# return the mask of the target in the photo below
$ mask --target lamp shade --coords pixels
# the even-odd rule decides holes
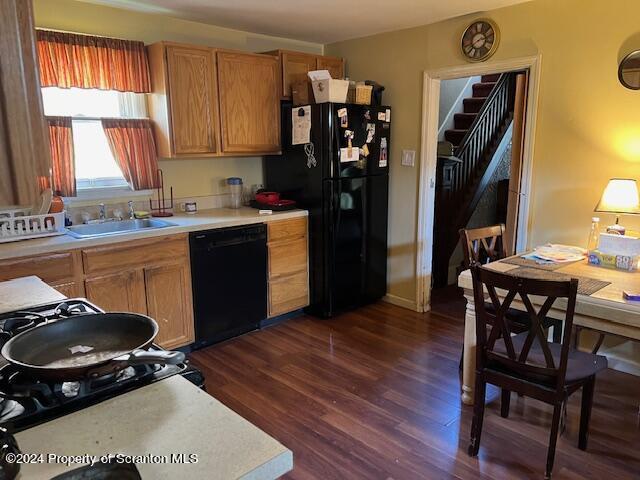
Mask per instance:
[[[596,212],[614,213],[621,214],[636,214],[640,213],[640,202],[637,184],[635,180],[631,179],[618,179],[616,178],[609,181],[595,209]]]

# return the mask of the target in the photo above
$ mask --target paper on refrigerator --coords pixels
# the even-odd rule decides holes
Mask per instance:
[[[311,106],[307,105],[308,106],[296,107],[292,108],[292,145],[306,144],[310,142],[311,118]]]

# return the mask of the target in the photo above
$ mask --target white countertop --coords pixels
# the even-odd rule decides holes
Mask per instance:
[[[299,209],[282,212],[274,212],[270,215],[260,215],[257,209],[244,207],[239,209],[232,209],[228,208],[204,210],[192,215],[186,214],[177,214],[164,220],[177,225],[175,226],[96,237],[79,239],[66,235],[12,242],[0,244],[0,260],[47,253],[121,242],[137,239],[149,238],[174,234],[273,221],[306,216],[308,215],[308,211]]]
[[[15,311],[42,304],[55,302],[65,300],[65,296],[45,283],[39,278],[35,276],[31,276],[13,279],[8,281],[0,282],[0,313]]]
[[[135,462],[143,480],[156,480],[186,478],[191,480],[208,479],[223,479],[269,480],[277,478],[293,468],[293,456],[290,450],[184,378],[178,375],[138,389],[19,433],[15,437],[22,452],[26,454],[43,454],[43,463],[23,464],[18,479],[45,479],[82,466],[82,464],[64,465],[48,455],[96,455],[114,454],[168,456],[175,454],[197,455],[198,463],[145,463],[145,459]]]

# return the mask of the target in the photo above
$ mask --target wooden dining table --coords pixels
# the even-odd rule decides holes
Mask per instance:
[[[521,257],[510,257],[484,266],[499,272],[510,272],[515,275],[536,278],[577,278],[587,287],[598,289],[592,293],[578,291],[574,320],[574,325],[583,327],[607,334],[612,334],[634,340],[640,340],[640,302],[624,300],[623,291],[640,293],[640,272],[630,272],[591,265],[585,260],[572,263],[556,265],[539,265],[534,262],[527,262]],[[473,405],[476,364],[476,320],[472,280],[470,270],[465,270],[459,275],[458,284],[463,290],[467,302],[465,318],[462,399],[463,403]],[[547,316],[564,321],[566,301],[558,299]],[[527,311],[517,295],[511,306],[516,309]],[[543,300],[534,296],[530,298],[536,307],[540,307]],[[498,290],[498,295],[502,301],[506,292]]]

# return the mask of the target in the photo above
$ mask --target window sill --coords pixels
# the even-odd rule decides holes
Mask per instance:
[[[95,187],[97,188],[79,189],[76,197],[65,197],[64,200],[65,205],[74,207],[83,206],[89,206],[107,202],[114,203],[123,203],[131,199],[139,200],[143,197],[149,198],[153,195],[153,190],[146,190],[134,191],[127,187]]]

